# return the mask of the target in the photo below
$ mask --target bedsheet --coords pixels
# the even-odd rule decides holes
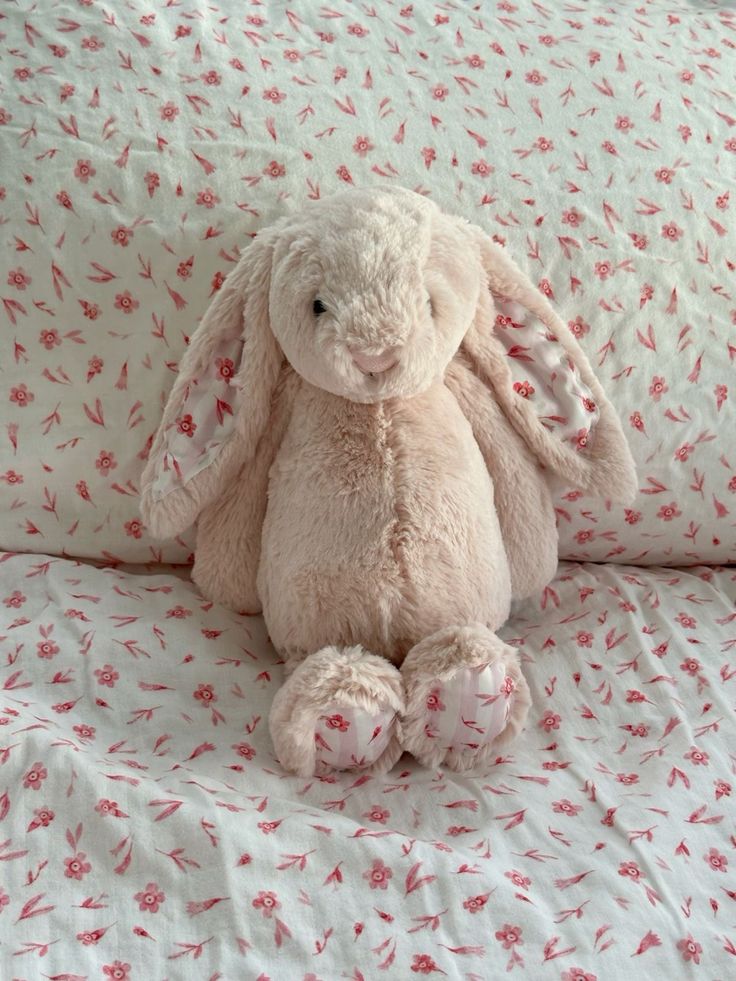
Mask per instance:
[[[48,557],[4,553],[0,562],[0,978],[304,980],[442,977],[479,981],[504,974],[565,981],[600,981],[646,975],[727,979],[736,973],[736,858],[733,822],[736,667],[736,570],[666,569],[563,564],[550,588],[516,609],[503,634],[520,647],[535,703],[521,740],[476,776],[422,770],[406,756],[383,778],[349,775],[306,780],[284,774],[272,754],[266,716],[283,672],[259,618],[245,618],[202,599],[180,569],[146,575]]]

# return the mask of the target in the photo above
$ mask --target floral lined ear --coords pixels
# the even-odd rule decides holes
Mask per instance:
[[[507,416],[539,461],[575,488],[609,499],[629,504],[636,492],[636,476],[633,460],[619,420],[593,372],[587,358],[571,332],[547,301],[503,250],[476,226],[465,226],[475,241],[487,280],[488,290],[481,293],[474,321],[463,340],[462,349]]]
[[[236,466],[251,456],[268,423],[271,399],[283,358],[269,325],[268,302],[273,246],[277,232],[275,227],[259,234],[249,246],[207,310],[180,363],[178,376],[170,395],[142,477],[141,512],[152,534],[160,538],[179,534],[195,521],[202,508],[212,501]]]

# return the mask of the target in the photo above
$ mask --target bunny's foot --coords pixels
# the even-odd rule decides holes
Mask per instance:
[[[463,771],[484,763],[503,745],[512,740],[523,727],[531,701],[527,684],[521,672],[517,652],[480,623],[442,629],[410,649],[401,670],[406,690],[406,711],[400,722],[400,736],[403,748],[425,765],[433,768],[443,764],[456,771]]]
[[[356,646],[348,648],[326,647],[313,654],[300,663],[275,696],[270,716],[270,731],[277,756],[284,768],[303,777],[325,774],[335,770],[359,770],[378,774],[389,771],[403,753],[396,732],[398,718],[404,707],[402,678],[397,669],[386,660]]]

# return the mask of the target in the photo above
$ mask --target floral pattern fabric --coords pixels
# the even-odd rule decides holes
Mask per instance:
[[[476,981],[505,974],[554,981],[618,981],[634,976],[733,977],[736,952],[733,818],[736,571],[701,568],[685,570],[566,564],[544,594],[518,607],[502,635],[518,646],[534,701],[525,733],[481,772],[471,775],[423,769],[405,755],[386,777],[346,774],[304,779],[284,774],[274,757],[266,720],[283,672],[259,618],[242,617],[204,600],[183,576],[101,569],[60,558],[0,553],[0,973],[3,978],[148,979],[352,979],[438,977]]]
[[[54,0],[43,7],[21,0],[3,10],[0,80],[0,303],[0,546],[17,550],[144,562],[190,560],[193,534],[162,545],[151,540],[137,510],[140,475],[186,342],[249,236],[300,202],[354,184],[397,182],[433,196],[441,206],[477,222],[507,247],[577,335],[623,420],[638,464],[641,493],[631,508],[614,507],[563,490],[558,499],[562,554],[575,559],[670,564],[735,560],[736,452],[726,435],[733,430],[734,298],[736,159],[733,100],[736,20],[732,5],[717,0],[544,4],[524,0],[454,3],[232,3],[148,4],[135,0],[111,9],[96,0]]]

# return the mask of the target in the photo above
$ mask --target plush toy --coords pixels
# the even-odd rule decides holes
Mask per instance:
[[[142,514],[154,536],[171,537],[198,521],[193,579],[207,597],[247,613],[262,611],[272,642],[284,661],[287,679],[274,698],[269,724],[276,753],[283,767],[304,776],[339,769],[388,770],[406,749],[425,765],[464,770],[485,761],[522,729],[531,700],[516,650],[497,637],[513,600],[535,593],[551,580],[557,565],[557,531],[549,484],[553,474],[581,490],[626,503],[636,490],[633,463],[619,422],[570,329],[500,247],[477,227],[443,213],[430,199],[405,189],[382,187],[347,191],[309,204],[258,233],[213,300],[183,357],[142,480]]]

